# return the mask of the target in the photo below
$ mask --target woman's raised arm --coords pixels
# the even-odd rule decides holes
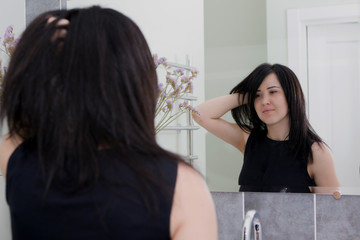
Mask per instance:
[[[211,99],[195,107],[199,112],[200,114],[193,112],[192,116],[195,121],[201,126],[211,133],[240,150],[243,154],[245,149],[245,145],[248,137],[248,133],[244,132],[236,123],[231,123],[221,118],[224,114],[228,112],[232,109],[244,104],[239,102],[239,94],[231,94]],[[242,97],[240,97],[241,102]]]

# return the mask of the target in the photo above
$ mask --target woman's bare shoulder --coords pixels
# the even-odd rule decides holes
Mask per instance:
[[[217,225],[215,207],[210,192],[202,175],[190,166],[184,163],[179,163],[178,168],[178,174],[176,182],[173,204],[171,213],[170,230],[172,239],[217,239]]]
[[[326,161],[333,161],[333,158],[331,150],[325,143],[321,142],[314,142],[311,147],[311,148],[313,155],[314,161],[319,161],[317,160]]]
[[[329,147],[324,143],[320,143],[316,142],[313,143],[311,148],[313,156],[313,163],[309,164],[308,169],[310,174],[315,180],[317,186],[322,187],[339,187],[340,185],[339,181],[336,174],[333,156],[331,151]]]
[[[202,183],[204,181],[202,175],[190,165],[186,163],[180,162],[178,165],[178,177],[181,182],[181,180],[185,180],[185,182],[188,178],[192,178],[192,180],[196,180],[201,182]]]
[[[15,150],[22,142],[22,138],[16,135],[11,136],[8,134],[6,134],[2,139],[1,143],[0,144],[0,168],[2,173],[5,178],[6,176],[6,171],[9,159],[12,154]]]

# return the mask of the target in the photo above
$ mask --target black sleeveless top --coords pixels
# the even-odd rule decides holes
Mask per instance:
[[[7,170],[6,197],[10,210],[13,239],[34,239],[38,240],[75,239],[156,239],[170,239],[170,214],[177,173],[177,164],[163,159],[159,159],[160,165],[156,168],[154,163],[146,166],[160,176],[164,174],[163,182],[169,189],[169,194],[163,195],[159,188],[154,185],[151,190],[156,201],[151,207],[156,210],[149,212],[136,189],[141,183],[132,170],[120,161],[114,161],[116,166],[105,164],[110,156],[115,156],[107,153],[112,150],[99,150],[100,173],[107,175],[107,181],[99,180],[91,190],[76,191],[74,194],[62,191],[54,183],[50,188],[48,194],[44,197],[44,183],[42,175],[37,163],[36,153],[23,143],[14,152],[10,157]]]
[[[269,138],[265,134],[252,131],[247,141],[245,149],[243,166],[239,178],[240,191],[273,192],[310,192],[309,186],[315,186],[314,180],[310,178],[307,170],[307,166],[302,159],[295,155],[293,151],[290,150],[288,141],[276,141]]]

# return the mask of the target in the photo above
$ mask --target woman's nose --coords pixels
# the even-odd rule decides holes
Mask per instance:
[[[265,105],[269,105],[270,103],[269,97],[265,96],[264,96],[262,100],[262,104]]]

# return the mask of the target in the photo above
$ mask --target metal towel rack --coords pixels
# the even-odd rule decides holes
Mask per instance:
[[[199,127],[194,125],[192,117],[190,112],[188,111],[186,114],[186,125],[184,126],[168,126],[162,130],[165,130],[187,131],[187,155],[183,156],[185,160],[186,161],[191,165],[193,165],[193,161],[199,158],[197,157],[199,156],[194,155],[193,131],[199,129]],[[188,55],[186,58],[186,65],[185,65],[169,62],[168,63],[169,66],[177,68],[181,68],[188,71],[196,70],[196,68],[192,67],[191,68],[190,59]],[[185,96],[180,99],[187,100],[192,106],[192,102],[197,100],[197,97],[191,95],[189,96]]]

